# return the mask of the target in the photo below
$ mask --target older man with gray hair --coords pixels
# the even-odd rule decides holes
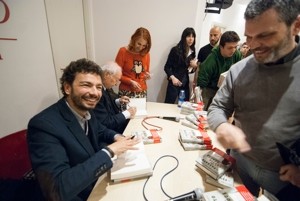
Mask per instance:
[[[124,111],[121,110],[121,105],[129,103],[129,97],[123,96],[119,98],[115,98],[111,93],[112,87],[117,85],[122,75],[122,70],[120,66],[115,62],[108,62],[101,66],[102,71],[101,72],[101,76],[103,84],[102,94],[103,94],[101,99],[98,103],[94,110],[95,115],[100,122],[108,128],[116,131],[122,133],[125,129],[128,123],[130,118],[134,116],[136,112],[136,107],[130,107]]]

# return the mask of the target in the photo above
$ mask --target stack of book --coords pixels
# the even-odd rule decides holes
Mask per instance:
[[[203,109],[203,104],[202,102],[198,103],[193,103],[186,101],[184,102],[183,102],[181,106],[181,110],[180,113],[183,114],[188,115],[186,114],[191,114],[195,111],[202,111]]]
[[[206,183],[213,185],[220,188],[233,188],[234,186],[234,180],[233,173],[231,172],[227,172],[219,178],[217,179],[212,178],[211,176],[207,174],[205,179]]]
[[[134,131],[131,133],[133,137],[134,136],[139,138],[144,142],[142,143],[147,144],[160,143],[162,141],[160,135],[159,136],[158,131],[154,130],[144,130],[142,131]]]
[[[201,129],[205,129],[205,130],[209,128],[207,120],[207,111],[194,111],[194,113],[193,113],[199,123],[200,123],[199,128]]]
[[[244,185],[240,185],[233,188],[227,188],[220,190],[216,190],[203,193],[202,198],[199,200],[204,201],[223,201],[227,200],[234,201],[255,201],[256,199],[249,191]]]
[[[195,150],[208,150],[212,149],[212,145],[211,140],[207,133],[205,132],[201,132],[198,130],[184,129],[180,129],[179,132],[179,140],[182,146],[186,151]]]
[[[203,155],[198,157],[196,160],[196,166],[198,167],[214,179],[217,180],[223,176],[226,172],[231,171],[233,166],[235,163],[235,159],[231,156],[229,155],[217,148],[213,148],[213,149],[209,151]]]
[[[181,121],[181,124],[185,126],[189,127],[193,129],[198,130],[205,132],[209,127],[207,121],[207,111],[194,111],[190,114],[186,115],[185,120]]]

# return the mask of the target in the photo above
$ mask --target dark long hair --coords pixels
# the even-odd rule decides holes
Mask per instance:
[[[181,55],[184,60],[186,60],[189,50],[189,48],[192,50],[192,54],[189,57],[189,58],[194,59],[196,56],[195,48],[196,38],[196,34],[194,29],[190,27],[186,27],[188,28],[185,28],[183,32],[182,31],[181,39],[177,45],[178,50],[180,55]],[[192,45],[189,47],[188,46],[186,42],[186,37],[190,36],[191,34],[194,38],[194,41]],[[189,63],[189,61],[185,61],[188,63]]]

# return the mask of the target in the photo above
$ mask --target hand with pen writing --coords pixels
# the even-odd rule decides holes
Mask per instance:
[[[124,137],[118,137],[115,142],[107,146],[108,147],[112,150],[115,155],[119,155],[122,154],[128,150],[137,150],[138,148],[134,146],[140,142],[140,139],[136,137],[132,136],[126,136]]]
[[[130,98],[127,96],[123,96],[119,98],[120,104],[128,104],[130,102]]]
[[[137,110],[136,107],[132,107],[128,106],[130,107],[126,110],[130,113],[130,118],[133,118],[135,115]]]

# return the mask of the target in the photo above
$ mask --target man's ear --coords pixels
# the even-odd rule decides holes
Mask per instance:
[[[71,92],[71,86],[69,84],[65,83],[63,85],[64,91],[68,96]]]
[[[105,70],[103,78],[104,79],[106,80],[107,77],[111,75],[110,74],[107,70],[106,72]]]
[[[298,15],[294,23],[294,26],[292,32],[293,30],[293,35],[298,35],[300,31],[300,15]]]

